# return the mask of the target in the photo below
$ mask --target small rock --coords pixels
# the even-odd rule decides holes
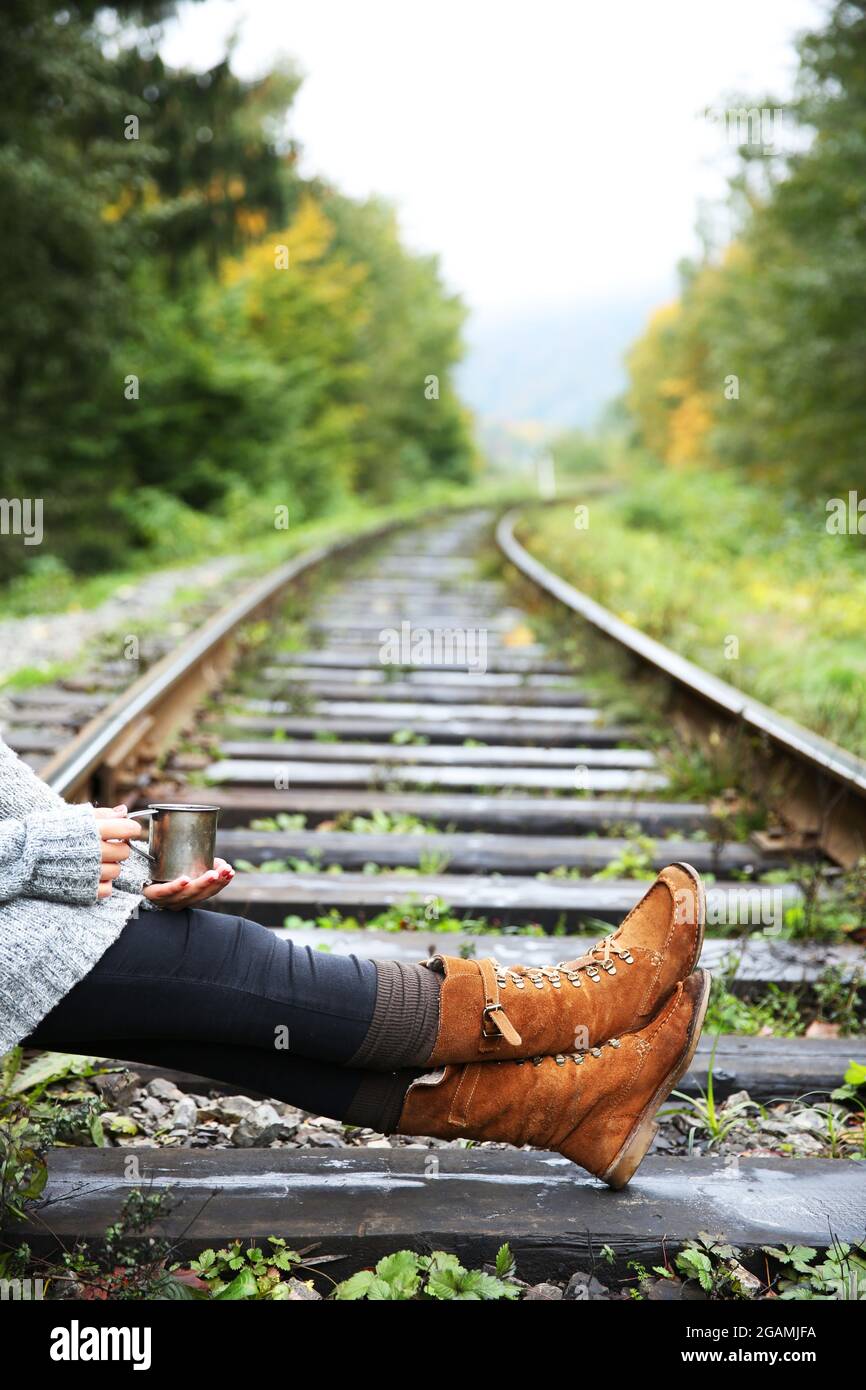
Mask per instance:
[[[841,1024],[815,1020],[810,1023],[805,1031],[805,1038],[836,1038],[840,1036],[841,1028]]]
[[[257,1102],[247,1097],[241,1095],[220,1097],[207,1101],[200,1111],[201,1120],[215,1120],[222,1123],[237,1124],[252,1114],[261,1102]]]
[[[684,1286],[680,1279],[668,1279],[664,1277],[642,1281],[641,1290],[648,1301],[682,1301]]]
[[[185,1094],[173,1083],[163,1078],[154,1078],[145,1088],[146,1094],[159,1100],[175,1102]]]
[[[793,1127],[792,1123],[790,1119],[783,1120],[766,1120],[761,1123],[760,1129],[761,1135],[776,1135],[787,1138],[791,1134]]]
[[[743,1090],[730,1094],[724,1105],[733,1107],[750,1102],[751,1098],[748,1090]]]
[[[289,1104],[289,1103],[271,1099],[271,1103],[277,1111],[284,1119],[297,1125],[302,1122],[302,1112],[296,1107]]]
[[[750,1297],[756,1297],[763,1287],[761,1279],[752,1273],[736,1260],[731,1260],[728,1265],[737,1283],[745,1294]]]
[[[385,1138],[373,1140],[365,1144],[365,1147],[376,1149],[390,1149],[392,1146],[389,1139]]]
[[[138,1134],[138,1127],[131,1117],[115,1112],[105,1112],[100,1116],[104,1131],[114,1137],[121,1136],[134,1136]]]
[[[654,1137],[652,1142],[650,1151],[666,1151],[679,1146],[676,1139],[659,1130]]]
[[[197,1124],[198,1111],[194,1101],[190,1096],[185,1095],[176,1103],[171,1119],[171,1128],[186,1131],[192,1130]]]
[[[654,1279],[650,1282],[642,1284],[642,1289],[646,1295],[647,1302],[708,1302],[708,1297],[696,1279],[688,1279],[684,1282],[680,1279]]]
[[[551,1283],[541,1283],[528,1288],[523,1296],[524,1301],[554,1301],[563,1299],[563,1289]]]
[[[815,1133],[824,1136],[827,1132],[827,1121],[825,1116],[815,1109],[804,1109],[793,1114],[790,1118],[789,1122],[791,1130]]]
[[[265,1102],[256,1106],[236,1127],[232,1135],[232,1144],[238,1147],[265,1147],[282,1134],[282,1119],[271,1105]]]
[[[121,1071],[96,1075],[90,1078],[90,1083],[113,1112],[119,1110],[131,1102],[142,1080],[135,1072]]]
[[[290,1290],[289,1297],[289,1301],[317,1301],[321,1300],[321,1295],[315,1289],[311,1288],[305,1283],[295,1277],[291,1277],[283,1282]]]
[[[145,1096],[136,1108],[140,1111],[144,1118],[160,1125],[168,1114],[168,1107],[162,1101],[150,1096]]]
[[[569,1280],[563,1295],[565,1300],[593,1301],[602,1301],[608,1297],[608,1288],[600,1283],[595,1277],[583,1272],[577,1271]]]
[[[825,1145],[817,1137],[809,1133],[790,1135],[789,1141],[795,1153],[801,1156],[816,1156],[824,1153]]]
[[[299,1143],[306,1143],[312,1145],[322,1145],[327,1146],[342,1145],[345,1141],[341,1130],[336,1133],[327,1132],[321,1128],[308,1123],[300,1125],[293,1134]]]
[[[334,1119],[330,1117],[315,1117],[309,1119],[308,1123],[316,1128],[331,1132],[342,1133],[343,1127],[343,1122]]]

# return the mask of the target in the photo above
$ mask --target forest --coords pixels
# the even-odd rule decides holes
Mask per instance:
[[[285,132],[300,78],[284,64],[257,81],[240,80],[227,59],[204,73],[172,70],[159,58],[155,28],[174,8],[158,0],[102,6],[87,0],[60,8],[46,0],[9,0],[0,16],[4,100],[0,109],[0,173],[5,213],[0,225],[0,425],[6,445],[0,467],[0,496],[44,499],[45,546],[37,553],[9,543],[0,548],[0,583],[24,570],[45,580],[106,570],[145,557],[161,563],[197,549],[204,534],[236,542],[272,522],[274,506],[288,508],[293,526],[360,497],[379,503],[410,496],[427,479],[462,482],[474,467],[469,421],[451,382],[461,351],[462,304],[444,289],[435,258],[412,253],[401,241],[394,210],[379,200],[360,202],[298,170],[300,150]]]
[[[800,41],[796,97],[786,109],[780,149],[774,120],[768,139],[748,140],[739,147],[740,169],[729,190],[737,235],[719,245],[708,230],[703,257],[681,266],[681,293],[675,302],[659,309],[629,355],[628,405],[640,441],[669,469],[730,466],[745,478],[764,480],[807,496],[844,494],[864,479],[863,441],[866,430],[866,219],[866,6],[845,0],[833,6],[825,25]],[[771,98],[752,93],[736,107],[775,108]]]

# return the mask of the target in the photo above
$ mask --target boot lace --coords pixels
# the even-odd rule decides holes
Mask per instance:
[[[561,989],[563,976],[574,988],[582,987],[582,972],[594,983],[599,983],[602,971],[611,976],[617,975],[616,960],[629,965],[634,964],[634,959],[628,947],[616,944],[613,935],[608,935],[590,949],[588,953],[569,963],[561,962],[551,967],[507,967],[496,962],[496,979],[501,988],[510,983],[521,990],[526,988],[527,981],[539,990],[549,987]]]
[[[568,1054],[540,1055],[529,1058],[513,1059],[516,1066],[530,1063],[536,1067],[547,1061],[551,1061],[558,1066],[563,1066],[570,1060],[576,1065],[581,1065],[589,1057],[599,1058],[603,1056],[603,1048],[608,1047],[614,1050],[620,1049],[621,1041],[617,1038],[612,1038],[598,1045]]]

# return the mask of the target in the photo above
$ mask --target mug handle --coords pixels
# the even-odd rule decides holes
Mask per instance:
[[[130,848],[152,863],[154,858],[150,851],[150,833],[148,836],[148,846],[146,850],[140,846],[133,840],[128,841]],[[151,809],[147,809],[141,811],[128,813],[127,819],[137,820],[147,817],[151,817],[151,826],[153,819],[157,813]]]

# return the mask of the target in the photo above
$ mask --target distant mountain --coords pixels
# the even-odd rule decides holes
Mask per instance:
[[[463,397],[483,419],[507,423],[536,422],[554,430],[572,426],[590,428],[603,406],[626,385],[622,356],[642,330],[651,311],[674,296],[673,284],[620,300],[591,303],[584,301],[545,311],[511,314],[477,310],[470,320],[466,333],[468,350],[458,378]]]

